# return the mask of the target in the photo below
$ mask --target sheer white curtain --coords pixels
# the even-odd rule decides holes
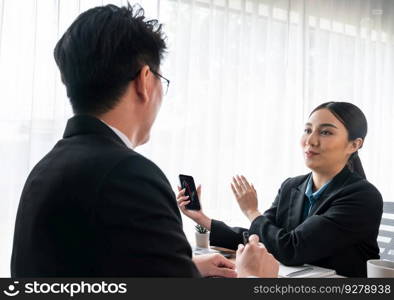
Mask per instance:
[[[235,225],[247,226],[248,222],[241,214],[231,193],[229,184],[233,174],[243,174],[256,185],[261,209],[267,208],[273,200],[281,182],[288,177],[308,172],[303,163],[299,141],[308,113],[317,105],[328,100],[352,102],[361,107],[369,122],[369,131],[365,145],[360,153],[368,179],[378,187],[386,201],[391,201],[394,163],[390,156],[394,144],[391,134],[394,129],[394,88],[392,83],[394,76],[394,2],[389,0],[147,0],[139,1],[150,17],[159,17],[168,36],[169,53],[163,67],[163,75],[171,79],[171,85],[152,133],[151,141],[137,150],[153,160],[162,168],[175,188],[178,173],[191,174],[203,187],[202,205],[207,214]],[[80,12],[92,7],[108,3],[124,5],[126,1],[60,0],[33,0],[23,1],[1,0],[0,5],[0,130],[0,276],[8,276],[14,223],[19,198],[25,180],[30,170],[61,136],[67,119],[71,112],[52,54],[56,41]],[[184,218],[185,230],[188,234],[192,232],[193,223]]]

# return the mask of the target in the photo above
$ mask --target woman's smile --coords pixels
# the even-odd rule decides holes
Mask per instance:
[[[321,154],[319,153],[311,150],[307,150],[303,153],[305,153],[305,157],[306,159],[310,159],[315,157]]]

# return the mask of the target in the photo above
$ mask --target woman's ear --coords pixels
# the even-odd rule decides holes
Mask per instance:
[[[149,81],[151,74],[150,69],[148,65],[144,65],[141,69],[139,73],[139,74],[135,80],[135,85],[136,93],[138,97],[141,101],[145,102],[149,100],[149,85],[150,81]]]
[[[358,138],[352,141],[351,142],[352,153],[356,152],[357,151],[362,148],[363,144],[363,142],[364,142],[362,138]]]

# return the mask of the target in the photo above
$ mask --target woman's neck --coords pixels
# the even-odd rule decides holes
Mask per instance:
[[[326,183],[336,176],[344,167],[345,166],[341,166],[337,168],[332,170],[326,171],[312,171],[313,185],[313,189],[314,191],[318,190]]]

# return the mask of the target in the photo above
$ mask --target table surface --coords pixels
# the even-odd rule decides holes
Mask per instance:
[[[223,254],[232,255],[228,258],[232,261],[235,262],[235,257],[236,251],[230,249],[212,246],[212,247],[209,248],[218,251]],[[346,278],[337,274],[331,274],[333,275],[325,276],[323,277],[325,278]],[[311,267],[316,267],[312,265],[310,265],[302,267],[303,266],[299,266],[303,268],[300,269],[305,269],[310,266]],[[287,268],[289,268],[281,264],[280,265],[280,269]],[[306,277],[300,276],[295,277],[298,278],[304,278]],[[284,278],[286,277],[280,276],[278,277],[280,278]]]

